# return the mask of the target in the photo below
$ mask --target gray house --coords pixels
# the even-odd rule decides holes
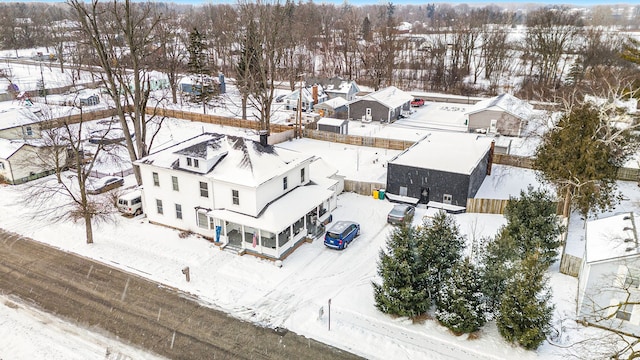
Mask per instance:
[[[386,88],[370,94],[349,103],[349,118],[365,122],[369,122],[374,120],[382,122],[392,122],[398,119],[402,112],[410,109],[410,103],[413,98],[411,95],[392,86]]]
[[[468,127],[469,131],[476,132],[482,132],[497,133],[509,136],[521,136],[524,129],[533,114],[533,107],[527,102],[505,93],[493,98],[479,102],[472,107],[466,114]]]
[[[468,198],[474,197],[481,185],[486,175],[490,173],[493,150],[491,138],[481,135],[462,133],[434,132],[428,134],[409,148],[392,159],[388,163],[386,189],[386,195],[391,201],[426,204],[430,206],[442,208],[450,212],[464,211]]]
[[[323,117],[329,117],[341,119],[347,119],[348,115],[348,101],[341,97],[337,97],[324,102],[313,106],[313,110],[318,113]]]

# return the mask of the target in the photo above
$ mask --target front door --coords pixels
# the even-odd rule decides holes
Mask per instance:
[[[421,190],[421,194],[420,198],[419,203],[423,204],[427,204],[429,201],[429,188],[427,187],[422,187]]]

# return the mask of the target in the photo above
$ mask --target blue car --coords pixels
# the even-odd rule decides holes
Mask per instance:
[[[360,234],[360,224],[350,221],[338,221],[330,227],[325,235],[324,244],[328,247],[340,250],[347,248],[350,243]]]

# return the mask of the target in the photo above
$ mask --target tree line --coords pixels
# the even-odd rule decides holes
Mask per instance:
[[[507,91],[528,99],[554,100],[566,91],[600,86],[601,80],[615,73],[637,78],[637,69],[620,55],[629,40],[622,32],[638,26],[638,9],[628,8],[623,17],[606,6],[594,7],[583,13],[561,6],[529,8],[525,11],[504,9],[494,5],[482,7],[443,4],[397,5],[390,3],[364,6],[321,4],[311,2],[239,0],[236,4],[211,4],[191,6],[162,3],[136,3],[93,0],[86,5],[103,8],[97,21],[107,23],[114,9],[124,3],[139,15],[135,36],[148,54],[138,65],[168,73],[175,101],[176,73],[187,71],[189,36],[195,30],[202,36],[205,58],[203,69],[210,73],[222,72],[236,78],[249,77],[261,87],[271,81],[285,81],[292,87],[302,77],[340,76],[377,89],[386,86],[447,92],[464,95],[490,95]],[[8,3],[0,4],[0,44],[5,50],[44,46],[53,50],[62,68],[64,60],[81,64],[88,62],[97,63],[96,54],[77,37],[77,2],[68,0],[67,4],[40,4]],[[105,28],[112,44],[122,46],[127,41],[126,28]],[[135,65],[136,54],[131,53],[128,59]]]

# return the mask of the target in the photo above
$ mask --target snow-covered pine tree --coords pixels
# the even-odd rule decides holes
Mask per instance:
[[[560,234],[563,230],[556,213],[558,208],[548,192],[540,189],[536,190],[529,186],[527,192],[521,191],[519,198],[511,198],[505,209],[504,215],[507,220],[505,231],[514,239],[519,251],[519,258],[522,259],[530,253],[536,252],[540,253],[540,260],[547,268],[556,260],[558,253],[558,248],[561,244]]]
[[[502,298],[496,323],[500,333],[507,341],[514,342],[529,350],[536,349],[546,338],[550,330],[550,322],[554,307],[548,303],[551,296],[545,275],[546,267],[538,259],[539,255],[535,253],[529,255],[521,261],[511,280],[507,284]]]
[[[416,233],[416,237],[418,253],[418,257],[416,265],[416,273],[420,277],[420,281],[422,288],[433,302],[437,299],[439,289],[442,281],[450,276],[451,270],[454,265],[461,260],[465,242],[453,217],[448,215],[443,210],[435,215],[431,224],[419,227]]]
[[[514,267],[520,260],[516,253],[516,245],[514,240],[502,227],[491,242],[488,243],[481,256],[481,262],[478,267],[482,281],[482,292],[485,297],[486,307],[489,313],[494,315],[497,314],[502,295],[505,289],[507,281],[511,279]]]
[[[425,292],[419,289],[418,278],[415,268],[416,261],[415,232],[409,225],[405,224],[394,228],[387,241],[387,251],[381,249],[378,264],[378,273],[382,279],[382,284],[373,283],[375,304],[378,309],[385,313],[401,316],[415,317],[426,312],[430,306],[430,302]]]
[[[452,270],[451,276],[443,281],[440,290],[437,304],[436,317],[441,323],[452,331],[457,334],[474,332],[480,329],[486,322],[485,311],[485,304],[483,300],[483,295],[481,291],[482,287],[478,271],[468,258],[463,261],[459,262]]]

